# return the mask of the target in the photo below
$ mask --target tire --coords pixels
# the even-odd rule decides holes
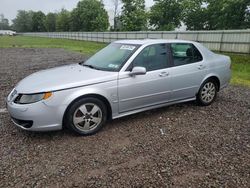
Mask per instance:
[[[100,100],[96,98],[89,97],[87,98],[81,98],[70,105],[66,112],[64,119],[64,122],[65,126],[72,130],[76,133],[83,136],[92,135],[96,133],[103,127],[106,122],[107,118],[107,109],[104,103]]]
[[[202,84],[196,97],[198,104],[202,106],[207,106],[213,103],[215,100],[217,96],[218,87],[216,81],[215,81],[212,79],[208,79]]]

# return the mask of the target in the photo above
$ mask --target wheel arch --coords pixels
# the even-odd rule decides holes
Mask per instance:
[[[84,98],[93,97],[91,98],[96,98],[100,100],[104,103],[107,108],[108,121],[109,120],[113,119],[112,118],[112,110],[111,105],[107,98],[102,95],[98,94],[85,94],[80,96],[79,96],[72,101],[70,103],[67,107],[65,111],[64,112],[63,117],[62,124],[64,127],[64,123],[66,115],[66,114],[68,111],[71,105],[77,101],[78,100]]]
[[[221,83],[218,75],[208,75],[208,76],[204,78],[200,85],[201,87],[202,85],[202,84],[208,80],[214,80],[216,83],[217,89],[216,87],[218,93],[220,90]]]

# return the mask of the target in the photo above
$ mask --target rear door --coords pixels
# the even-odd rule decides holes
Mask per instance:
[[[207,68],[202,56],[198,49],[191,43],[171,43],[170,46],[172,57],[173,66],[171,69],[171,85],[172,95],[171,100],[177,100],[189,98],[194,97],[198,91],[200,86],[201,82],[206,74],[207,72]]]

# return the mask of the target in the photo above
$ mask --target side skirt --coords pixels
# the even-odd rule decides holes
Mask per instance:
[[[196,100],[196,97],[194,97],[190,98],[176,101],[172,101],[167,103],[163,103],[156,105],[149,106],[147,107],[134,110],[130,111],[124,112],[120,114],[113,116],[112,119],[115,119],[126,116],[138,113],[145,111],[154,109],[163,107],[168,106],[175,104],[182,103],[190,101],[192,101]]]

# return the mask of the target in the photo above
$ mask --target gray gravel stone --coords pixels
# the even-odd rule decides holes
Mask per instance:
[[[230,86],[219,93],[217,100],[209,107],[200,107],[193,102],[162,108],[114,120],[108,123],[100,133],[90,137],[79,137],[67,130],[47,133],[32,133],[23,131],[15,127],[11,122],[9,115],[5,113],[0,113],[0,187],[181,187],[250,187],[250,89],[236,86]],[[61,49],[15,49],[0,49],[0,109],[5,107],[4,99],[19,80],[32,73],[39,70],[66,64],[75,63],[83,59],[82,55],[65,51]],[[165,130],[162,136],[160,129]]]

